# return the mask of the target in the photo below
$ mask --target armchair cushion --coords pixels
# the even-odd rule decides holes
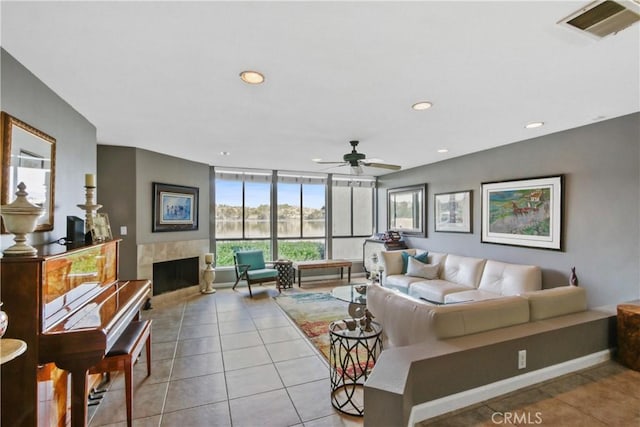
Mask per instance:
[[[261,250],[252,250],[250,251],[242,251],[236,252],[236,259],[238,264],[249,265],[249,271],[265,269],[265,263],[263,253]]]
[[[247,272],[247,276],[250,280],[255,281],[268,278],[275,278],[278,276],[278,272],[276,269],[262,268],[264,269],[248,270]]]

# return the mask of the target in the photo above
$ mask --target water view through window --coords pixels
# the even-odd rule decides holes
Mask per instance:
[[[284,239],[278,241],[278,254],[272,258],[270,251],[271,225],[271,184],[267,182],[250,182],[216,179],[216,242],[217,266],[233,265],[233,251],[244,249],[262,249],[265,253],[265,259],[285,258],[293,260],[321,259],[325,258],[325,186],[321,184],[277,183],[277,237]]]

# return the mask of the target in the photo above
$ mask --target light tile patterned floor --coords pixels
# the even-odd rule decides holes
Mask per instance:
[[[134,426],[178,426],[182,427],[213,426],[304,426],[309,427],[340,426],[362,426],[362,419],[339,414],[330,404],[328,366],[325,360],[273,301],[276,291],[271,287],[255,287],[254,298],[250,300],[245,288],[220,290],[214,295],[197,295],[184,299],[165,299],[143,315],[154,319],[153,336],[152,376],[147,379],[144,358],[135,366]],[[418,424],[422,426],[455,426],[528,424],[548,426],[640,426],[640,373],[624,368],[613,361],[521,390]],[[126,426],[123,375],[116,375],[100,406],[90,411],[90,426]],[[519,423],[509,423],[506,414],[518,414]],[[327,290],[321,287],[309,287],[306,291]]]
[[[143,316],[154,319],[152,338],[152,376],[147,379],[144,356],[135,367],[134,390],[134,426],[297,426],[362,426],[362,418],[342,415],[330,405],[328,364],[274,301],[277,291],[268,286],[256,286],[251,300],[244,287],[235,291],[223,289],[212,295],[197,294],[182,300],[164,298]],[[90,411],[90,426],[125,426],[124,379],[119,373],[113,377],[112,384],[99,406]],[[331,289],[320,285],[306,291]]]

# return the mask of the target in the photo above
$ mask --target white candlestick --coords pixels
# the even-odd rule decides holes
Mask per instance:
[[[93,174],[85,174],[85,187],[96,187],[96,176]]]

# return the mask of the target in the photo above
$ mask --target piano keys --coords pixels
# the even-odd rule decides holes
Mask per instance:
[[[139,311],[150,296],[151,284],[149,280],[117,280],[119,240],[73,249],[60,248],[57,252],[45,246],[36,257],[4,257],[1,261],[2,298],[11,322],[5,336],[24,340],[28,347],[24,355],[2,366],[2,426],[65,426],[70,419],[72,426],[86,426],[87,370],[100,361],[122,333],[130,321],[139,317]],[[71,402],[67,402],[67,374],[71,374]]]

